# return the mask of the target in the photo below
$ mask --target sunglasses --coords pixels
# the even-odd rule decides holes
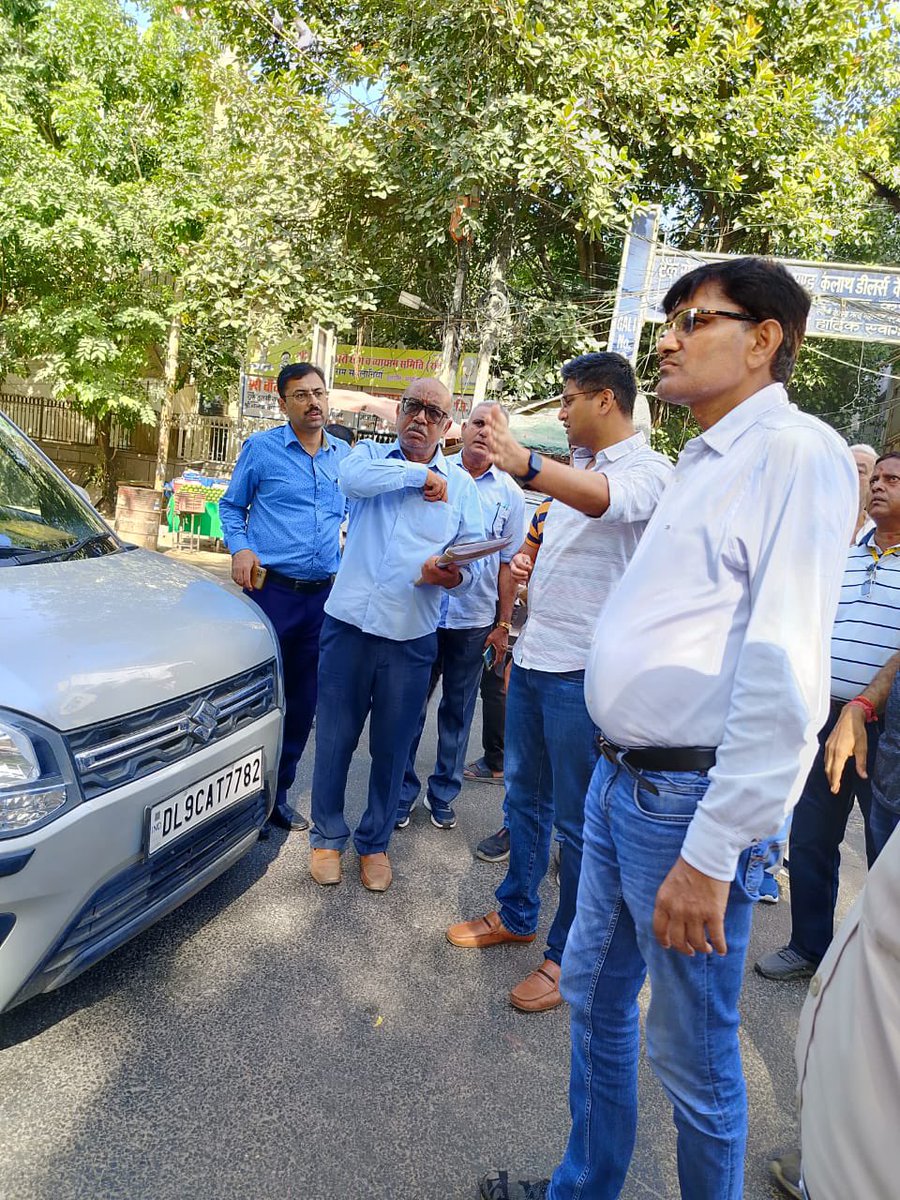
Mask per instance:
[[[725,310],[713,310],[705,308],[694,307],[681,310],[662,324],[659,340],[665,337],[671,330],[680,336],[690,336],[698,327],[697,317],[716,317],[753,323],[759,323],[761,319],[745,313]],[[705,322],[699,322],[701,328]]]
[[[436,425],[448,419],[449,415],[439,408],[412,397],[403,397],[400,405],[402,413],[410,415],[424,414],[426,422],[432,425]]]

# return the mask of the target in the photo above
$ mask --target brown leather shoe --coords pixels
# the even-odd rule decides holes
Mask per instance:
[[[310,874],[317,883],[324,886],[340,884],[342,875],[340,850],[321,848],[312,848],[310,856]]]
[[[559,991],[560,966],[551,960],[545,959],[541,967],[531,973],[512,990],[509,995],[510,1003],[519,1010],[525,1012],[536,1012],[545,1011],[556,1007],[562,1003],[562,997]]]
[[[452,925],[446,932],[447,939],[454,945],[465,948],[482,948],[505,943],[529,943],[535,940],[536,934],[518,935],[510,931],[503,925],[498,912],[494,911],[482,917]]]
[[[392,872],[389,860],[386,852],[367,855],[359,855],[359,861],[360,879],[366,889],[376,892],[385,892],[392,883]]]

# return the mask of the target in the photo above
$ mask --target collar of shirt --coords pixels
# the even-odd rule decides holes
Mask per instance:
[[[435,470],[446,477],[448,473],[448,461],[443,454],[440,446],[438,446],[432,459],[425,465],[431,470]],[[406,461],[410,461],[404,453],[398,439],[391,446],[386,457],[398,457]]]
[[[774,383],[764,387],[743,401],[708,429],[686,443],[683,452],[699,450],[701,442],[719,455],[725,455],[737,440],[769,410],[778,406],[788,404],[787,394],[783,385],[779,383]]]
[[[585,447],[576,447],[573,451],[573,465],[583,469],[600,469],[602,460],[613,462],[625,456],[645,444],[647,439],[642,431],[637,431],[632,435],[599,451],[595,454]],[[587,465],[594,462],[593,468]]]
[[[290,422],[286,422],[283,427],[284,433],[284,443],[286,447],[292,443],[295,443],[305,450],[296,434]],[[333,445],[324,429],[323,428],[321,451],[333,451]]]
[[[471,476],[476,483],[483,478],[490,477],[494,479],[499,479],[502,473],[492,462],[489,467],[477,477]],[[462,450],[446,459],[447,464],[455,465],[469,474],[471,474],[465,466],[463,461]]]

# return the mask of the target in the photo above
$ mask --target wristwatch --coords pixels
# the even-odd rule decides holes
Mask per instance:
[[[520,483],[529,483],[539,474],[542,469],[543,463],[542,456],[532,449],[529,456],[528,468],[524,474],[513,476]]]
[[[497,621],[495,624],[495,628],[504,628],[508,633],[511,632],[512,627],[510,622],[502,621]]]

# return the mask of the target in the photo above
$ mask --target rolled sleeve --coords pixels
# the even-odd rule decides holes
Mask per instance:
[[[775,834],[796,802],[817,751],[817,736],[826,712],[830,678],[830,639],[857,502],[857,483],[849,456],[835,448],[823,454],[822,439],[811,430],[796,430],[775,444],[736,506],[729,566],[748,575],[750,612],[738,661],[723,737],[710,778],[710,786],[687,831],[681,857],[704,874],[723,881],[733,879],[739,854],[751,843]],[[747,534],[741,537],[740,512],[757,514],[746,522]]]
[[[598,519],[609,524],[627,524],[649,521],[672,474],[672,466],[664,462],[652,459],[642,463],[637,463],[626,472],[606,476],[609,493],[609,506]]]

